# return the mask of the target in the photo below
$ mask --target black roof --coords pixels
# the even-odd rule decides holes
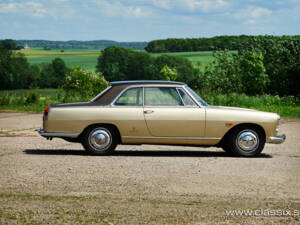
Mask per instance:
[[[134,80],[130,81],[118,81],[110,82],[111,85],[116,85],[133,84],[170,84],[185,85],[185,83],[181,82],[171,81],[155,80]]]

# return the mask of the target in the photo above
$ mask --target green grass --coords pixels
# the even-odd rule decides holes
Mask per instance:
[[[40,65],[43,63],[49,63],[54,59],[58,57],[62,59],[66,64],[69,67],[71,67],[79,65],[83,68],[90,71],[95,71],[95,69],[97,62],[98,55],[49,55],[47,56],[44,55],[40,56],[26,56],[30,64],[36,65]]]

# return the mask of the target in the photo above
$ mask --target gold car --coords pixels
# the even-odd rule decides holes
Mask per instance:
[[[111,82],[110,86],[89,102],[48,105],[45,110],[43,118],[43,128],[38,132],[44,137],[50,139],[57,137],[73,142],[80,142],[88,152],[97,155],[110,154],[118,144],[156,144],[177,145],[210,146],[222,147],[227,152],[237,156],[258,156],[262,151],[266,142],[273,143],[283,143],[286,135],[277,136],[280,117],[278,114],[241,108],[214,106],[209,105],[184,83],[164,81],[123,81],[119,82]]]

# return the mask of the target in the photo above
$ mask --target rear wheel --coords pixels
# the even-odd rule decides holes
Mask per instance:
[[[88,128],[84,133],[82,137],[82,144],[87,152],[88,152],[95,155],[105,155],[109,154],[114,151],[117,145],[117,136],[116,132],[113,128],[105,126],[93,126],[95,127]]]
[[[263,132],[259,128],[255,127],[250,127],[242,126],[234,129],[227,137],[226,144],[225,142],[226,147],[223,147],[224,150],[236,156],[253,157],[259,155],[262,151],[264,147],[265,143],[265,137]]]

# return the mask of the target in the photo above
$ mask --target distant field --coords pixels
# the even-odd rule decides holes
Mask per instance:
[[[97,63],[97,59],[101,51],[97,50],[81,49],[65,49],[63,53],[62,51],[61,53],[59,49],[50,50],[48,51],[40,49],[31,49],[33,50],[21,51],[26,56],[29,62],[29,63],[33,64],[40,65],[43,63],[49,63],[54,59],[58,57],[64,60],[68,67],[79,65],[85,69],[92,71],[94,71]]]
[[[60,49],[53,49],[48,51],[41,49],[31,49],[33,50],[21,51],[28,59],[29,63],[34,64],[40,65],[43,63],[48,63],[57,57],[58,57],[64,60],[68,67],[79,65],[88,70],[94,71],[97,63],[97,59],[100,53],[100,50],[88,49],[65,49],[64,52],[60,52]],[[163,54],[172,55],[182,56],[187,58],[196,66],[202,68],[212,61],[213,57],[211,51],[202,51],[200,52],[188,52],[166,53],[154,53],[150,54],[155,57]]]

